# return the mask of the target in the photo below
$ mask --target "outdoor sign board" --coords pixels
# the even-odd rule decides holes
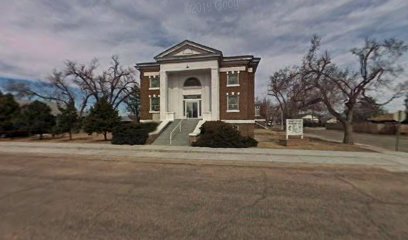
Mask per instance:
[[[407,117],[407,116],[406,112],[402,111],[399,111],[393,115],[393,119],[398,122],[400,122],[404,121]]]
[[[303,119],[286,119],[286,138],[287,140],[289,136],[301,136],[301,139],[303,139]]]

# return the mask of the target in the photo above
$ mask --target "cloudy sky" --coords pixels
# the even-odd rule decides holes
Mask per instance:
[[[329,50],[336,61],[341,64],[354,67],[357,63],[349,51],[353,47],[361,46],[365,37],[380,39],[392,37],[408,41],[408,0],[402,0],[262,0],[122,0],[109,1],[105,0],[1,0],[0,5],[2,12],[0,16],[0,77],[11,77],[38,81],[45,78],[54,68],[60,68],[66,59],[87,63],[93,58],[99,58],[102,65],[108,62],[111,55],[119,55],[124,65],[132,66],[137,62],[152,61],[154,56],[165,49],[186,39],[192,40],[223,51],[225,55],[252,54],[262,58],[257,75],[257,96],[265,95],[268,76],[276,70],[287,65],[299,64],[308,47],[311,36],[315,33],[323,38],[323,48]],[[402,101],[395,101],[387,107],[391,110],[402,108]],[[402,62],[408,69],[408,56],[404,55]],[[406,73],[400,80],[408,78]]]

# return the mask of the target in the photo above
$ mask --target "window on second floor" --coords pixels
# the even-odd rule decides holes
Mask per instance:
[[[239,85],[239,73],[237,72],[229,72],[227,76],[227,86],[235,86]]]
[[[156,88],[156,89],[160,87],[160,77],[158,76],[154,76],[150,78],[150,84],[149,88],[154,88],[152,89]]]

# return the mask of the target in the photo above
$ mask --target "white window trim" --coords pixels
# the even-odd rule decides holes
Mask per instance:
[[[149,113],[160,113],[160,111],[153,111],[152,108],[152,99],[155,98],[159,98],[160,100],[160,95],[158,96],[154,96],[152,97],[149,95],[150,104]],[[160,107],[160,102],[159,105]]]
[[[229,80],[229,74],[231,73],[235,73],[235,71],[230,71],[232,72],[227,72],[227,85],[225,86],[230,87],[239,87],[240,85],[240,78],[239,80],[240,71],[237,71],[237,78],[238,84],[228,84]]]
[[[159,76],[156,75],[154,76],[149,76],[149,90],[160,90],[160,77],[159,80],[159,87],[151,87],[152,79]]]
[[[240,112],[240,105],[239,94],[235,95],[237,96],[238,105],[237,103],[238,106],[238,109],[228,109],[229,107],[229,98],[230,96],[234,96],[234,94],[233,94],[229,96],[227,94],[227,111],[225,112]]]

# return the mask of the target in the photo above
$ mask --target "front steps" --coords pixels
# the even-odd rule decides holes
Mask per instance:
[[[178,128],[174,131],[172,141],[172,146],[188,146],[190,145],[189,140],[189,133],[192,133],[200,120],[201,119],[185,119],[182,121],[181,128],[181,133]],[[176,119],[168,126],[166,128],[160,135],[152,144],[153,145],[170,145],[170,134],[176,126],[180,123],[181,119]]]

